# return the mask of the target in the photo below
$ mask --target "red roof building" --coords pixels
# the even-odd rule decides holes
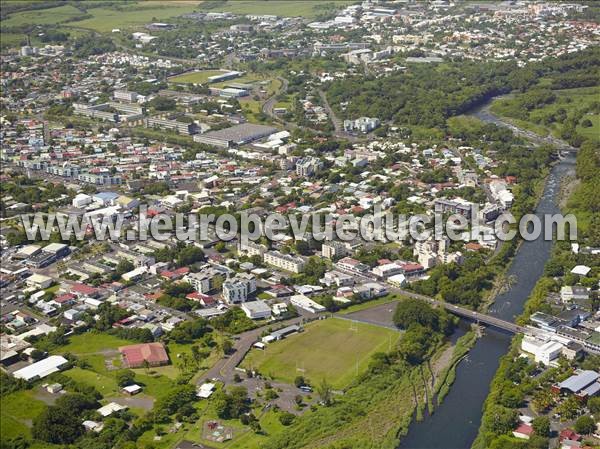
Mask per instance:
[[[581,436],[571,429],[566,428],[562,430],[559,435],[559,441],[561,442],[564,440],[576,441],[580,441],[582,438]]]
[[[84,296],[95,297],[99,294],[98,289],[82,283],[73,283],[70,288],[70,292],[78,296]]]
[[[150,366],[154,367],[169,364],[169,358],[163,344],[158,342],[148,343],[132,345],[117,348],[123,357],[124,366],[130,368],[139,368],[144,366],[145,362]]]
[[[530,425],[523,423],[522,423],[511,433],[517,438],[525,439],[529,439],[532,433],[533,433],[533,429]]]

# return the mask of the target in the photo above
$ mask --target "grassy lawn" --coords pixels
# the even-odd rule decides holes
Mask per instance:
[[[255,0],[230,0],[220,5],[209,10],[214,12],[218,11],[239,14],[268,14],[289,17],[296,17],[300,16],[308,18],[313,18],[322,12],[329,11],[318,7],[324,3],[333,4],[338,8],[342,8],[347,5],[358,2],[355,0],[333,0],[325,2],[321,0],[297,0],[293,1],[285,0],[269,0],[268,2]]]
[[[544,118],[550,114],[556,113],[561,108],[565,110],[568,116],[571,116],[582,109],[588,107],[592,102],[596,102],[600,95],[600,87],[588,87],[584,88],[579,88],[559,90],[554,91],[558,98],[554,102],[535,109],[529,112],[527,120],[514,117],[514,108],[516,107],[519,96],[498,100],[492,104],[491,111],[499,115],[508,118],[508,120],[518,126],[543,136],[551,134],[558,138],[562,129],[561,123],[559,121],[549,124],[544,124]],[[600,115],[591,113],[587,113],[580,121],[577,127],[577,131],[580,135],[600,141]],[[584,128],[581,124],[585,119],[589,119],[593,123],[592,127]]]
[[[256,434],[247,427],[242,425],[238,419],[224,420],[218,418],[211,402],[201,401],[197,406],[201,416],[197,422],[192,424],[186,423],[180,431],[172,434],[168,433],[162,436],[160,441],[154,441],[155,430],[146,431],[138,441],[141,448],[150,445],[158,449],[171,448],[175,443],[184,439],[189,441],[202,443],[212,448],[225,449],[237,449],[258,448],[268,441],[269,437],[282,432],[285,428],[279,421],[279,413],[271,409],[263,414],[259,408],[255,409],[251,412],[259,418],[262,430],[261,434]],[[201,438],[204,423],[210,420],[217,420],[223,425],[233,430],[233,439],[223,443],[218,443]],[[163,431],[168,430],[168,426],[163,426]]]
[[[40,10],[18,12],[11,15],[2,21],[2,26],[9,27],[33,24],[38,25],[55,25],[66,21],[75,17],[84,15],[83,12],[71,5],[65,5],[52,8]],[[4,39],[4,35],[2,35],[2,39]]]
[[[0,417],[0,433],[2,437],[7,439],[21,435],[26,436],[30,436],[30,429],[31,421],[44,410],[45,405],[42,401],[35,399],[32,390],[25,390],[9,394],[1,398]]]
[[[81,382],[96,387],[100,393],[105,396],[119,393],[119,388],[115,379],[114,375],[108,374],[102,374],[91,370],[75,367],[63,373],[63,374],[78,382]]]
[[[59,353],[72,353],[76,355],[94,354],[104,351],[116,350],[119,347],[133,344],[133,342],[116,337],[105,333],[95,332],[89,332],[82,334],[70,336],[68,344],[59,348],[56,352]]]
[[[175,83],[194,83],[203,84],[208,82],[209,77],[221,74],[226,73],[226,71],[218,70],[203,70],[199,71],[189,72],[175,77],[169,78],[169,81]],[[228,81],[230,82],[234,82],[238,79]]]
[[[135,27],[155,21],[165,21],[171,18],[192,12],[197,8],[199,2],[193,1],[171,1],[167,2],[151,1],[143,1],[128,5],[120,5],[120,9],[113,8],[96,8],[88,10],[88,13],[93,15],[93,17],[85,20],[69,23],[74,27],[86,28],[101,32],[109,32],[115,28],[121,29]]]
[[[580,122],[577,128],[577,132],[582,135],[586,137],[595,140],[597,143],[600,139],[600,115],[588,114],[583,117],[582,121],[588,119],[592,122],[593,126],[586,128],[582,127]]]
[[[400,336],[399,332],[367,324],[357,323],[335,318],[312,322],[305,327],[305,331],[269,345],[266,350],[252,350],[242,363],[245,368],[257,368],[264,375],[271,376],[278,380],[292,383],[295,377],[302,374],[315,384],[326,378],[335,388],[344,388],[353,380],[358,372],[362,372],[367,366],[371,355],[376,352],[387,351],[389,344],[395,345]]]
[[[239,100],[245,118],[251,123],[264,124],[264,122],[259,119],[259,116],[262,111],[262,101],[254,100],[250,97],[246,97]]]

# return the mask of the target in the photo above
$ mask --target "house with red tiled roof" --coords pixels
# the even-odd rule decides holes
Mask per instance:
[[[167,270],[160,272],[160,276],[166,279],[172,280],[176,280],[182,278],[182,277],[190,272],[190,269],[187,267],[182,267],[175,270]]]
[[[92,298],[95,298],[99,296],[99,292],[97,288],[88,285],[77,282],[75,284],[71,285],[70,292],[77,296],[88,296]]]
[[[512,432],[514,437],[524,439],[529,439],[533,432],[533,428],[529,425],[524,423],[520,423],[518,427]]]
[[[123,357],[123,366],[129,368],[138,368],[143,367],[147,362],[148,366],[154,367],[169,364],[169,357],[163,344],[158,342],[151,343],[147,343],[125,346],[117,348]]]
[[[195,291],[186,295],[186,299],[187,299],[201,303],[204,307],[214,306],[217,302],[217,300],[212,296],[201,293]]]
[[[582,438],[582,436],[578,434],[574,431],[571,429],[566,428],[562,430],[559,435],[559,441],[561,442],[564,440],[576,441],[580,441]]]

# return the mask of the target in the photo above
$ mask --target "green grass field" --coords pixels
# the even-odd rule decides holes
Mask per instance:
[[[189,72],[175,77],[169,78],[169,81],[175,83],[186,83],[203,84],[208,82],[209,77],[221,74],[226,73],[226,71],[220,70],[203,70],[199,71]],[[236,82],[235,80],[231,80],[228,82]]]
[[[45,405],[42,401],[35,399],[32,390],[25,390],[9,394],[0,399],[0,433],[3,439],[12,438],[18,436],[29,436],[31,421],[44,410]]]
[[[2,27],[9,27],[34,24],[37,25],[57,25],[75,17],[84,15],[83,12],[71,5],[65,5],[52,8],[40,10],[17,12],[19,13],[12,14],[6,19],[2,21]]]
[[[3,27],[26,25],[54,25],[64,23],[79,16],[88,15],[93,17],[82,20],[67,23],[68,27],[84,28],[100,32],[109,32],[115,28],[121,29],[135,27],[155,21],[165,21],[171,18],[195,11],[200,2],[192,1],[175,0],[170,2],[144,1],[128,4],[119,5],[118,9],[114,7],[108,8],[89,8],[85,13],[71,5],[60,6],[39,11],[25,11],[12,14],[1,23]]]
[[[82,334],[70,336],[68,344],[59,348],[56,352],[59,353],[72,353],[76,355],[95,354],[105,351],[116,350],[118,347],[132,344],[133,343],[105,333],[95,332],[90,332]]]
[[[597,142],[600,141],[600,115],[588,114],[582,118],[583,120],[588,119],[592,122],[593,126],[586,128],[582,127],[580,122],[577,128],[578,133]],[[600,93],[598,97],[600,99]]]
[[[565,110],[569,116],[584,108],[589,107],[593,102],[597,102],[600,97],[600,87],[587,87],[585,88],[579,88],[560,90],[554,90],[558,98],[554,102],[533,110],[529,112],[527,121],[520,118],[516,118],[513,111],[518,100],[518,97],[508,98],[495,101],[492,105],[491,110],[498,115],[505,117],[516,125],[540,135],[544,136],[551,134],[559,138],[562,127],[560,122],[556,122],[549,124],[544,124],[544,117],[554,113],[561,108]],[[578,133],[583,136],[594,140],[600,142],[600,114],[589,113],[585,115],[576,128]],[[584,119],[590,119],[594,126],[585,128],[581,125]]]
[[[209,10],[216,12],[229,12],[237,14],[265,14],[276,15],[286,17],[300,17],[313,18],[330,9],[323,9],[321,5],[325,3],[330,4],[334,4],[338,9],[350,4],[359,3],[355,0],[330,0],[326,1],[318,0],[297,0],[293,1],[285,0],[269,0],[265,1],[251,0],[230,0]],[[202,9],[202,4],[199,8]]]
[[[304,332],[289,337],[284,340],[272,343],[264,350],[252,350],[241,364],[245,368],[256,368],[264,375],[273,377],[278,380],[292,383],[296,376],[303,375],[316,384],[325,379],[336,388],[344,388],[356,377],[357,371],[362,372],[367,366],[371,355],[376,352],[388,351],[390,343],[394,347],[400,337],[399,332],[363,323],[357,323],[337,318],[312,322],[306,326]]]

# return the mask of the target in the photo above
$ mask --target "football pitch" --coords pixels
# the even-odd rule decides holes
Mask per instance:
[[[303,376],[315,386],[324,379],[335,388],[344,388],[354,379],[367,368],[371,355],[377,352],[387,352],[395,346],[401,334],[393,330],[368,324],[355,322],[338,318],[315,321],[305,326],[304,331],[268,345],[265,350],[253,349],[243,361],[242,368],[257,369],[262,375],[271,377],[279,381],[292,383],[297,376]]]

